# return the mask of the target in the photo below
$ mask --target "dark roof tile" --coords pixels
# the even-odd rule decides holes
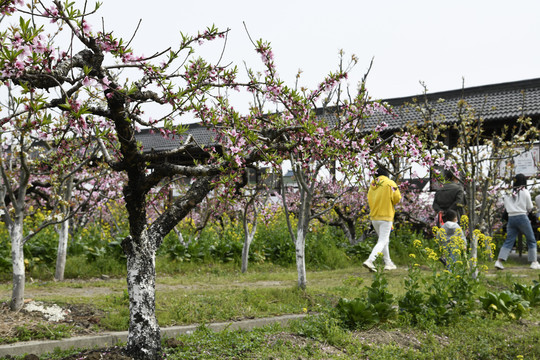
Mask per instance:
[[[170,135],[166,137],[161,134],[158,130],[145,129],[136,134],[137,141],[141,142],[144,152],[155,151],[156,152],[173,149],[183,144],[190,133],[193,137],[194,141],[198,144],[202,146],[213,144],[216,136],[215,132],[198,123],[193,124],[189,124],[186,132],[180,135]]]
[[[463,99],[473,108],[477,116],[481,116],[485,121],[491,121],[509,119],[513,120],[522,115],[536,118],[540,116],[540,79],[535,79],[467,88],[456,90],[384,100],[393,107],[395,116],[379,114],[369,117],[367,126],[372,128],[382,121],[388,122],[390,130],[395,130],[402,127],[408,123],[421,120],[420,112],[407,108],[405,104],[413,104],[414,99],[423,106],[425,99],[433,110],[434,119],[443,117],[447,122],[457,121],[458,102]]]
[[[421,104],[426,98],[433,111],[434,120],[443,119],[447,122],[457,121],[458,102],[463,99],[473,108],[477,116],[483,117],[486,121],[509,120],[514,120],[523,114],[534,118],[540,118],[540,78],[521,81],[495,84],[427,94],[382,100],[393,107],[393,115],[379,113],[369,117],[366,121],[366,129],[373,129],[382,121],[386,122],[390,131],[397,130],[412,122],[421,122],[422,118],[419,112],[409,107],[403,106],[408,103],[412,104],[414,98]],[[188,134],[192,134],[196,142],[201,146],[205,145],[214,144],[216,136],[215,132],[197,123],[188,125],[187,132],[180,136],[165,138],[158,133],[152,133],[148,130],[144,130],[136,135],[137,140],[143,144],[143,151],[159,151],[173,149],[182,143]],[[317,108],[317,115],[325,118],[329,124],[337,124],[337,118],[333,112]]]

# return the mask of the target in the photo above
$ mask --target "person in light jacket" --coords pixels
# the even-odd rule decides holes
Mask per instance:
[[[368,202],[370,210],[370,217],[373,226],[378,236],[378,242],[373,248],[370,255],[363,265],[371,271],[376,271],[374,262],[379,253],[383,253],[383,258],[385,265],[384,270],[392,270],[396,269],[396,265],[392,262],[389,252],[389,244],[391,231],[395,213],[395,205],[401,200],[401,195],[398,187],[395,182],[389,179],[389,173],[386,169],[380,168],[376,172],[376,177],[372,182],[368,191]]]
[[[443,254],[440,260],[446,265],[450,266],[446,257],[450,258],[452,263],[455,263],[458,254],[466,248],[466,238],[464,233],[458,222],[458,214],[453,210],[450,209],[445,211],[443,216],[444,224],[437,233],[437,235]]]
[[[527,239],[528,251],[528,259],[531,263],[530,267],[533,269],[540,269],[540,265],[537,260],[537,244],[530,221],[527,214],[532,211],[533,205],[529,191],[526,188],[527,182],[526,177],[522,174],[518,174],[514,177],[513,186],[510,193],[503,197],[504,207],[508,214],[507,235],[506,239],[499,252],[498,258],[495,264],[495,269],[504,270],[503,261],[507,260],[508,256],[514,245],[519,232],[523,233]]]

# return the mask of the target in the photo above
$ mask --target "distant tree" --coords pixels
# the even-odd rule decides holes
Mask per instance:
[[[340,181],[329,178],[320,182],[318,192],[322,197],[314,201],[314,209],[330,205],[334,206],[328,211],[324,212],[315,210],[317,214],[317,220],[326,225],[338,228],[342,231],[349,244],[353,245],[364,240],[370,226],[368,217],[369,211],[367,200],[367,186],[365,187],[360,184],[353,186],[344,181]],[[339,200],[330,202],[330,200],[335,198],[336,196],[340,196]],[[323,204],[319,205],[320,201]]]
[[[32,105],[32,92],[24,88],[20,97],[8,96],[8,101],[4,107],[5,118],[0,131],[0,213],[9,233],[12,248],[13,282],[11,308],[16,311],[23,306],[24,294],[25,272],[23,247],[25,243],[31,239],[46,227],[55,225],[59,227],[59,241],[57,263],[55,275],[56,280],[62,280],[65,266],[69,220],[89,203],[93,201],[107,178],[98,168],[83,171],[83,167],[93,160],[97,151],[90,149],[87,144],[79,141],[75,144],[70,140],[78,131],[60,117],[55,121],[39,112],[33,113],[19,110],[26,100]],[[30,209],[46,210],[48,216],[33,229],[24,229],[24,219],[31,215]],[[84,159],[77,156],[82,154]]]

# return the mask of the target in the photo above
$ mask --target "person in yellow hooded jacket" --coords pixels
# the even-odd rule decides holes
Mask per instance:
[[[372,271],[376,271],[374,262],[379,253],[383,253],[383,258],[385,265],[384,270],[393,270],[397,268],[390,258],[389,247],[390,235],[395,213],[395,206],[401,199],[401,195],[398,187],[395,182],[389,179],[389,173],[386,169],[380,168],[375,173],[376,177],[372,182],[368,191],[368,202],[370,210],[370,217],[373,226],[378,236],[378,242],[373,248],[370,255],[363,265]]]

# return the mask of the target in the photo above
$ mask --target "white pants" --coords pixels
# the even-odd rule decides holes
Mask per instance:
[[[374,262],[379,253],[383,253],[383,259],[385,264],[392,264],[389,252],[389,247],[390,235],[392,228],[392,222],[388,221],[372,220],[372,224],[375,230],[378,235],[378,240],[377,244],[373,248],[368,260]]]

